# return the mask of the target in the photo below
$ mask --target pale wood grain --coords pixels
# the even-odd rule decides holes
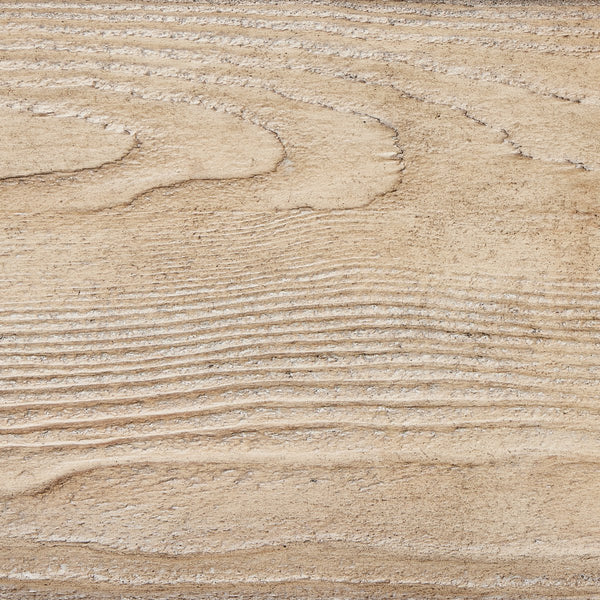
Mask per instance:
[[[140,598],[600,598],[600,304],[598,204],[600,185],[600,8],[596,2],[425,3],[421,2],[0,2],[0,403],[0,599]]]

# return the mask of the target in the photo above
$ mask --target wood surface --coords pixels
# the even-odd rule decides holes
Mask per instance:
[[[0,598],[4,600],[265,598],[350,599],[600,598],[600,6],[597,2],[177,1],[0,1]]]

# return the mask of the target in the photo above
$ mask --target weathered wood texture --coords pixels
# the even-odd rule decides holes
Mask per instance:
[[[0,2],[0,599],[392,598],[600,598],[600,178],[600,6],[594,2],[424,3],[402,2],[120,2]]]

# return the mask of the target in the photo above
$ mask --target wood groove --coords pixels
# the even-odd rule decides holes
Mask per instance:
[[[113,0],[87,2],[0,0],[0,358],[0,599],[13,600],[347,599],[600,599],[600,517],[597,469],[600,462],[600,245],[598,197],[600,162],[600,6],[594,1],[522,0],[467,2],[304,0],[261,1]]]

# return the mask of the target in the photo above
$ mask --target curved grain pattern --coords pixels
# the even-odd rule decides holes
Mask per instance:
[[[598,471],[600,460],[600,238],[598,233],[600,174],[600,9],[595,2],[411,2],[318,0],[273,2],[0,0],[0,464],[0,598],[12,599],[383,598],[600,598],[600,521]]]

